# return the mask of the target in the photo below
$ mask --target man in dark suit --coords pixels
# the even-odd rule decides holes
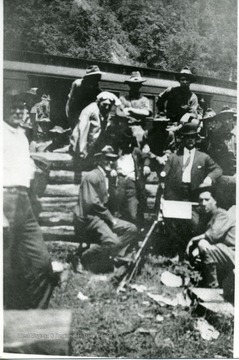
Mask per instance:
[[[95,154],[96,166],[92,171],[84,173],[80,187],[79,196],[79,203],[76,209],[75,216],[75,230],[77,237],[84,233],[84,242],[87,242],[89,246],[81,255],[81,261],[84,268],[97,273],[113,270],[115,264],[120,262],[122,257],[129,253],[136,240],[137,231],[136,226],[128,222],[115,218],[110,211],[108,206],[111,183],[110,173],[112,172],[114,163],[118,157],[113,151],[112,146],[105,146],[100,153]]]
[[[203,183],[211,186],[222,174],[222,169],[206,154],[199,151],[195,148],[197,135],[197,126],[193,123],[186,123],[181,130],[182,140],[182,147],[175,153],[170,156],[160,176],[164,178],[165,186],[164,196],[165,200],[187,201],[194,202],[194,190],[199,187],[199,185]],[[174,219],[167,219],[168,227],[169,235],[174,244],[178,244],[178,251],[183,254],[187,240],[189,240],[193,235],[193,231],[198,221],[198,215],[196,211],[193,211],[192,218],[191,220]]]

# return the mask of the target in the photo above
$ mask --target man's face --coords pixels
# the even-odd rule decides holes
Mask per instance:
[[[142,87],[142,83],[136,83],[138,82],[134,83],[133,82],[128,84],[130,88],[130,91],[133,92],[139,92],[140,88]]]
[[[115,167],[115,162],[116,160],[111,158],[105,157],[104,156],[101,160],[100,166],[102,167],[107,174],[111,174],[110,173]]]
[[[221,127],[226,131],[230,132],[233,128],[233,117],[230,117],[230,116],[226,118],[221,120],[220,123],[221,123]]]
[[[216,124],[217,126],[216,121],[217,120],[212,119],[214,120],[208,120],[206,123],[206,127],[208,131],[214,131],[216,128]]]
[[[182,76],[179,81],[182,88],[185,89],[189,89],[190,83],[189,79],[187,77],[183,76]]]
[[[189,150],[193,149],[195,147],[196,141],[196,135],[186,135],[188,136],[184,136],[183,141],[184,146]]]
[[[15,128],[16,128],[20,125],[23,120],[24,112],[24,107],[22,103],[14,103],[16,104],[12,104],[10,108],[9,115],[5,120],[9,125]]]
[[[111,102],[107,99],[105,100],[103,100],[98,103],[98,106],[103,117],[107,117],[109,114],[111,110],[112,106],[112,102]]]
[[[211,213],[217,208],[216,201],[213,197],[211,193],[208,191],[204,191],[206,192],[202,192],[199,196],[199,204],[201,213],[205,214],[209,214]]]

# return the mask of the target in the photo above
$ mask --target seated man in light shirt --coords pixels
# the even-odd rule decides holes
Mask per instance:
[[[126,220],[137,224],[139,228],[143,228],[144,224],[144,212],[146,203],[145,192],[145,184],[146,176],[150,174],[149,161],[147,154],[143,153],[137,146],[131,129],[130,128],[121,136],[121,143],[119,144],[120,154],[117,164],[118,181],[117,192],[117,198],[118,210],[121,217]]]
[[[29,197],[29,192],[30,182],[34,165],[30,157],[29,145],[23,129],[19,126],[23,119],[24,109],[23,103],[21,102],[18,94],[6,93],[4,99],[4,123],[3,127],[4,151],[3,182],[3,211],[5,220],[3,257],[4,261],[4,308],[9,309],[47,308],[53,289],[57,282],[53,271],[50,257],[39,226],[34,215]]]

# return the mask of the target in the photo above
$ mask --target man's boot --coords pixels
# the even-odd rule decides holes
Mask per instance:
[[[205,287],[214,288],[218,288],[219,286],[218,280],[217,277],[217,268],[215,263],[211,263],[207,264],[202,264],[202,270],[203,282]]]

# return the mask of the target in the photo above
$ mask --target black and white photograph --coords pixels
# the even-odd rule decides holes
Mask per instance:
[[[2,299],[3,341],[0,357],[11,358],[21,355],[145,359],[209,359],[236,358],[239,354],[236,338],[239,291],[235,287],[238,270],[236,242],[237,124],[237,62],[238,0],[2,0],[3,23],[2,148],[2,269]]]

